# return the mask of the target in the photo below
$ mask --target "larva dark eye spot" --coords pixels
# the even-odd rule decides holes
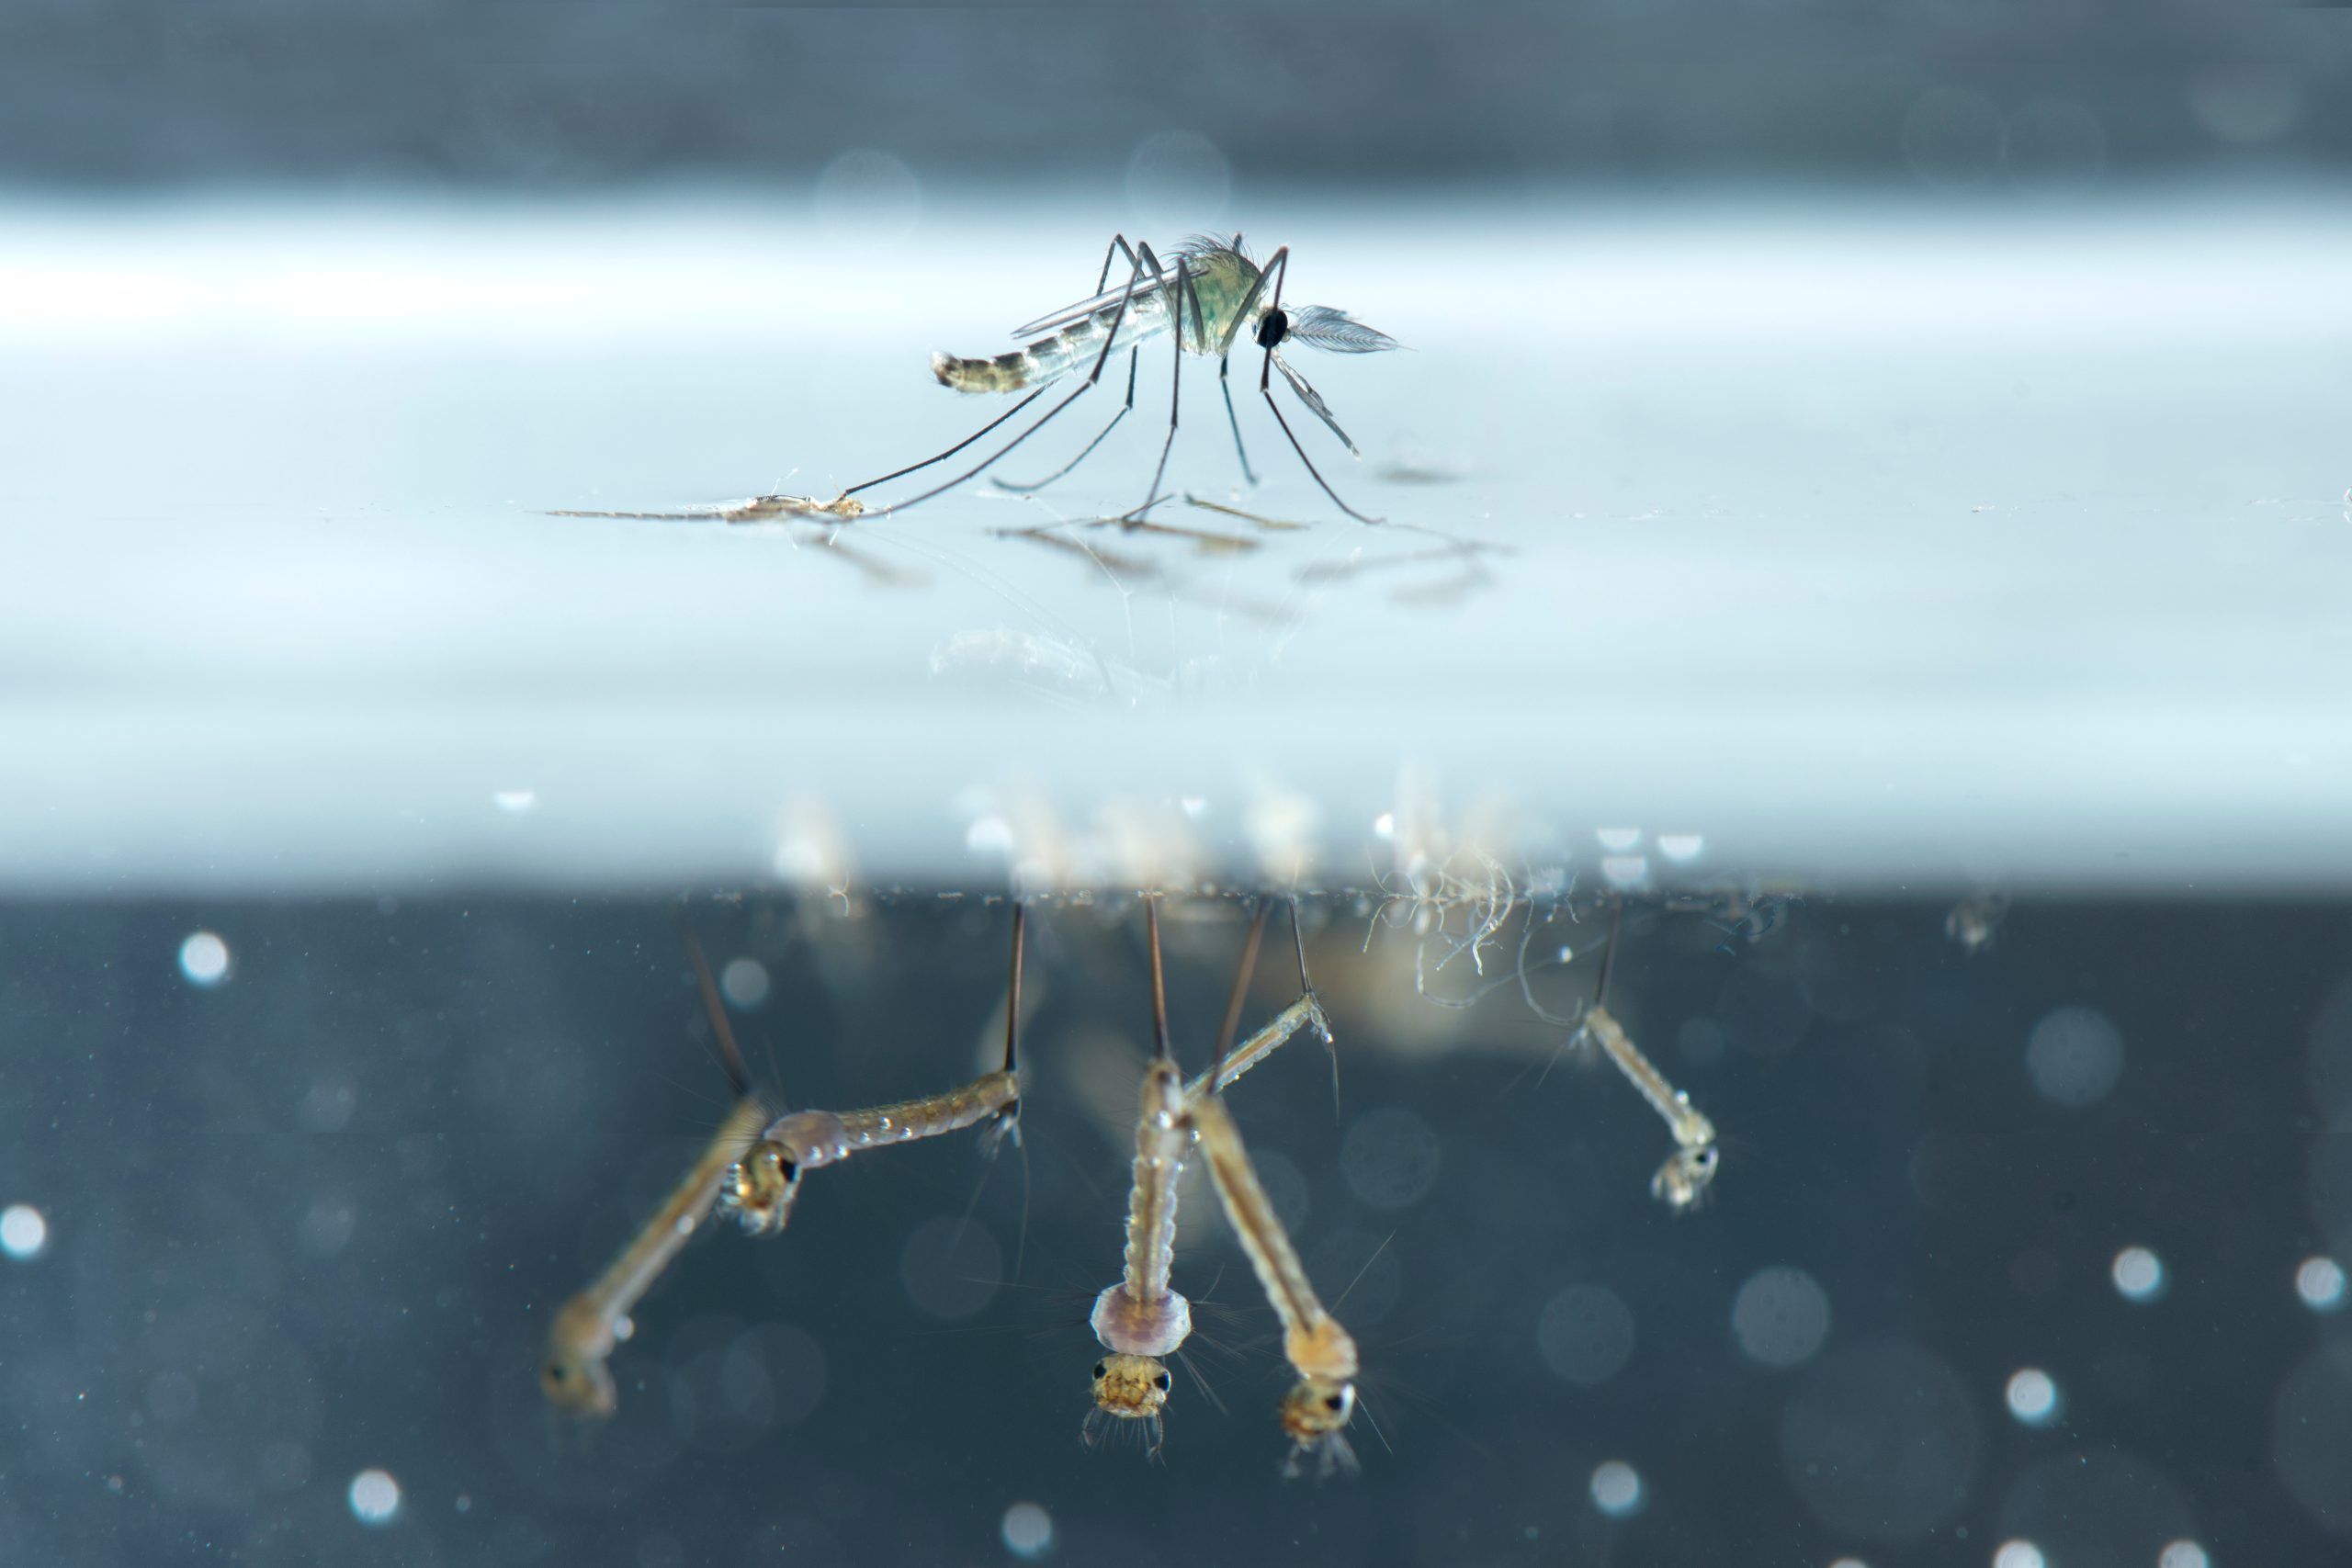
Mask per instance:
[[[1153,1379],[1154,1387],[1164,1393],[1170,1389],[1172,1382],[1170,1375],[1163,1371]]]
[[[1107,1374],[1107,1366],[1105,1362],[1098,1360],[1093,1367],[1091,1376],[1098,1381],[1103,1379]]]

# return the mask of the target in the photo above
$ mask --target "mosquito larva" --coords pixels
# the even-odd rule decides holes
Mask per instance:
[[[1321,1303],[1249,1159],[1244,1143],[1222,1100],[1222,1089],[1247,1069],[1231,1048],[1239,999],[1255,958],[1266,912],[1262,904],[1245,953],[1243,967],[1213,1062],[1184,1100],[1182,1125],[1199,1141],[1222,1206],[1284,1329],[1284,1354],[1299,1379],[1280,1405],[1280,1419],[1294,1446],[1286,1470],[1295,1474],[1309,1451],[1320,1455],[1322,1472],[1354,1466],[1343,1431],[1353,1412],[1358,1359],[1354,1341]],[[1307,976],[1295,903],[1292,910],[1305,1002],[1313,1004],[1314,993]],[[1329,1037],[1318,1004],[1300,1017],[1312,1016]]]
[[[1007,1139],[1018,1143],[1021,1100],[1018,1047],[1026,907],[1015,901],[1003,1066],[957,1088],[936,1095],[854,1111],[804,1110],[779,1114],[728,1172],[720,1195],[721,1206],[737,1216],[745,1230],[756,1235],[779,1234],[788,1223],[805,1173],[831,1165],[864,1150],[935,1137],[986,1122],[982,1145],[990,1154]]]
[[[709,1213],[731,1168],[756,1136],[769,1111],[752,1089],[750,1077],[698,942],[688,927],[684,941],[727,1073],[740,1100],[706,1149],[660,1209],[602,1275],[559,1310],[551,1326],[540,1376],[543,1393],[553,1405],[582,1419],[608,1417],[616,1406],[616,1389],[606,1363],[617,1343],[631,1334],[630,1312]]]
[[[1718,1165],[1715,1130],[1711,1121],[1691,1104],[1687,1094],[1673,1088],[1641,1052],[1606,1007],[1597,1004],[1588,1013],[1584,1027],[1666,1122],[1677,1146],[1652,1178],[1651,1193],[1678,1212],[1685,1212],[1699,1201],[1714,1177]]]
[[[608,1417],[616,1406],[616,1390],[607,1362],[617,1343],[631,1333],[629,1312],[684,1245],[711,1208],[729,1170],[756,1137],[768,1111],[756,1098],[747,1097],[735,1107],[712,1141],[664,1203],[603,1274],[560,1309],[554,1319],[541,1371],[541,1388],[551,1404],[578,1417]]]
[[[1212,1092],[1189,1103],[1185,1117],[1199,1139],[1215,1186],[1231,1224],[1283,1327],[1284,1354],[1299,1379],[1280,1404],[1280,1422],[1295,1446],[1287,1468],[1294,1474],[1308,1452],[1319,1453],[1323,1471],[1354,1466],[1343,1432],[1353,1413],[1358,1357],[1353,1339],[1322,1304],[1259,1180],[1238,1130],[1218,1094]]]
[[[1099,1293],[1089,1325],[1108,1353],[1092,1367],[1093,1409],[1082,1434],[1091,1445],[1105,1435],[1105,1419],[1142,1421],[1147,1450],[1157,1453],[1162,1435],[1162,1412],[1173,1383],[1163,1359],[1179,1349],[1191,1332],[1190,1303],[1171,1284],[1177,1208],[1177,1183],[1195,1134],[1185,1111],[1191,1102],[1232,1082],[1311,1021],[1329,1043],[1329,1028],[1306,976],[1301,946],[1302,997],[1236,1050],[1232,1043],[1271,906],[1266,899],[1254,916],[1212,1065],[1187,1086],[1174,1063],[1170,1039],[1156,901],[1146,905],[1156,1052],[1145,1076],[1137,1124],[1122,1279]]]
[[[988,1121],[989,1148],[1019,1134],[1018,1041],[1025,908],[1015,903],[1004,1067],[939,1096],[850,1112],[807,1111],[774,1115],[770,1105],[750,1091],[750,1077],[700,944],[688,933],[689,956],[724,1063],[741,1099],[701,1156],[651,1220],[597,1280],[560,1308],[551,1327],[540,1385],[550,1404],[580,1417],[608,1417],[616,1406],[616,1390],[606,1363],[616,1345],[631,1334],[630,1311],[716,1204],[737,1213],[748,1230],[770,1235],[785,1228],[803,1171],[836,1162],[861,1149],[925,1138]]]

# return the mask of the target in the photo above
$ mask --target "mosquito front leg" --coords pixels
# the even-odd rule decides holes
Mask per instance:
[[[1286,279],[1288,251],[1286,246],[1276,253],[1259,280],[1261,285],[1268,276],[1275,278],[1271,304],[1259,323],[1256,340],[1264,351],[1261,379],[1261,393],[1299,459],[1324,493],[1348,516],[1366,525],[1377,525],[1385,520],[1357,512],[1336,493],[1307,457],[1271,393],[1271,377],[1275,365],[1276,350],[1287,333],[1289,321],[1281,306],[1282,287]],[[1305,401],[1309,400],[1303,382],[1284,365],[1284,375]],[[1328,410],[1320,409],[1318,397],[1308,405],[1330,423]]]
[[[989,481],[1002,491],[1020,494],[1035,493],[1068,475],[1096,449],[1133,407],[1140,350],[1136,348],[1130,352],[1130,371],[1124,404],[1105,426],[1076,457],[1042,479],[1029,483],[1018,483],[992,475]]]

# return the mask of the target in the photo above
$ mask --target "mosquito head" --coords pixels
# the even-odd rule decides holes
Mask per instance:
[[[1711,1143],[1675,1149],[1653,1177],[1652,1194],[1678,1213],[1688,1213],[1702,1200],[1718,1168],[1719,1157],[1715,1145]]]
[[[780,1142],[763,1139],[729,1170],[721,1186],[720,1207],[734,1213],[748,1233],[771,1235],[784,1230],[795,1202],[802,1173],[800,1166]]]
[[[553,1347],[539,1370],[542,1391],[550,1404],[571,1416],[582,1419],[604,1419],[613,1415],[617,1405],[616,1387],[604,1359],[575,1347]]]
[[[1352,1416],[1355,1391],[1351,1382],[1309,1378],[1301,1380],[1283,1398],[1279,1416],[1285,1432],[1303,1447],[1343,1430]]]
[[[550,1330],[548,1353],[539,1371],[543,1393],[551,1405],[575,1417],[591,1420],[609,1417],[617,1406],[616,1387],[605,1363],[616,1334],[612,1320],[588,1297],[576,1297],[559,1313]]]
[[[1399,346],[1395,339],[1335,309],[1306,304],[1285,312],[1278,309],[1267,311],[1261,323],[1258,342],[1261,347],[1271,348],[1283,342],[1301,343],[1334,353],[1361,354],[1393,350]]]
[[[1093,1364],[1091,1383],[1092,1394],[1099,1411],[1119,1419],[1157,1421],[1167,1401],[1173,1382],[1164,1363],[1154,1357],[1113,1352]]]

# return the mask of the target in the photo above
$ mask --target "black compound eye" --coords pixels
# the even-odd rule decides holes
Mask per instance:
[[[1163,1371],[1153,1379],[1154,1387],[1164,1393],[1170,1390],[1172,1381],[1170,1375]]]
[[[1093,1367],[1091,1375],[1097,1382],[1107,1376],[1107,1366],[1105,1362],[1098,1360]]]
[[[1269,310],[1262,318],[1257,333],[1257,343],[1261,348],[1272,349],[1284,340],[1288,332],[1288,317],[1279,307]]]
[[[1341,1410],[1346,1403],[1345,1396],[1338,1392],[1326,1396],[1323,1403],[1328,1410],[1336,1413]]]

